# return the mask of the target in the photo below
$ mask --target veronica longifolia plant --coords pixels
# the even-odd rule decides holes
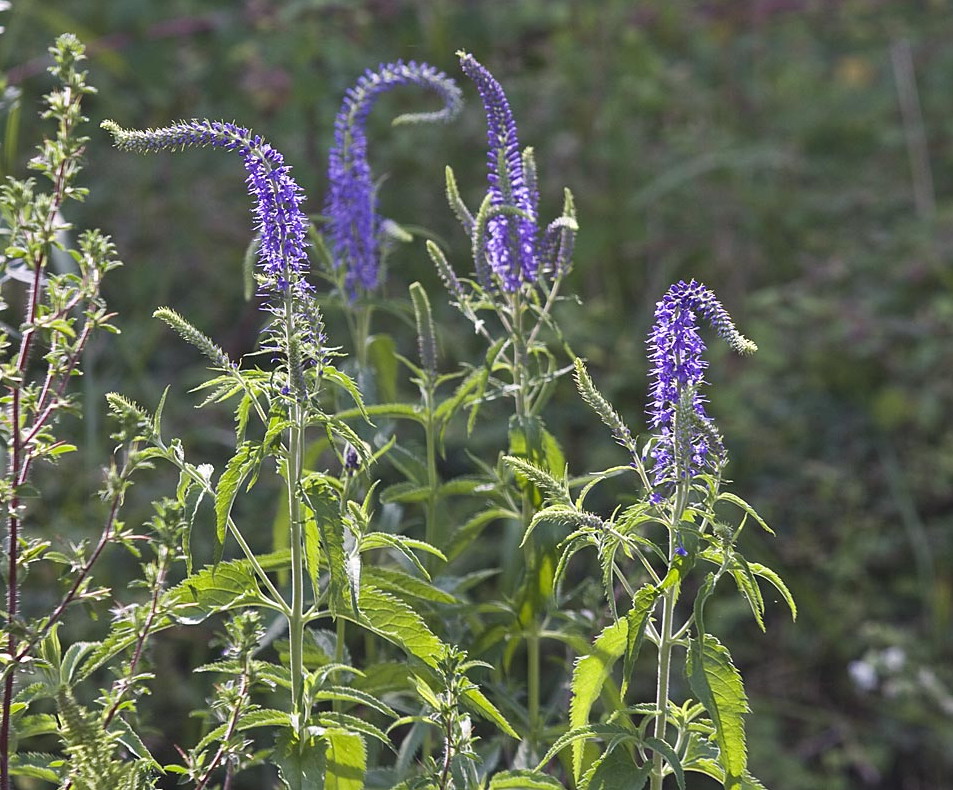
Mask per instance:
[[[675,284],[658,304],[648,343],[653,382],[648,414],[653,436],[641,447],[618,413],[597,390],[580,359],[575,361],[577,388],[630,455],[630,464],[592,475],[577,497],[571,497],[569,481],[523,461],[511,461],[537,482],[546,495],[546,507],[535,514],[529,529],[548,522],[569,526],[556,574],[561,579],[569,559],[585,545],[597,548],[607,600],[614,620],[596,639],[592,652],[578,661],[573,673],[569,731],[556,742],[539,766],[571,744],[573,772],[583,787],[614,773],[625,772],[628,787],[660,789],[669,774],[684,788],[686,771],[702,772],[730,788],[762,788],[748,772],[744,728],[747,703],[740,674],[733,665],[728,650],[705,627],[704,608],[721,577],[731,577],[763,630],[765,608],[758,577],[775,586],[796,616],[795,605],[784,583],[769,567],[746,560],[735,544],[748,517],[768,529],[752,507],[734,494],[720,489],[727,459],[723,442],[699,395],[706,366],[697,320],[704,318],[731,347],[744,354],[757,348],[740,334],[712,292],[698,282]],[[585,499],[595,484],[626,469],[634,471],[646,493],[640,502],[605,518],[585,509]],[[645,640],[656,646],[656,696],[654,702],[630,704],[625,699]],[[589,718],[615,663],[622,658],[622,708],[610,714],[604,723],[594,728]],[[672,700],[671,673],[679,651],[684,651],[682,666],[694,699]],[[596,759],[588,759],[582,745],[591,738],[605,739],[606,747]],[[624,617],[616,611],[617,584],[632,600]],[[678,606],[685,589],[697,590],[692,607]],[[711,569],[692,585],[693,571],[707,564]],[[740,523],[728,518],[724,506],[742,514]],[[624,557],[638,562],[630,573],[624,569]]]
[[[426,578],[428,573],[414,552],[444,556],[428,543],[372,529],[371,492],[358,499],[359,481],[371,461],[369,447],[345,421],[324,411],[327,384],[351,396],[360,415],[367,416],[357,384],[331,364],[320,314],[307,279],[302,196],[280,154],[258,136],[233,124],[192,120],[156,130],[127,131],[108,121],[105,125],[121,149],[148,152],[206,144],[237,153],[248,172],[249,192],[255,201],[260,250],[259,285],[272,316],[261,337],[277,363],[275,370],[245,369],[174,311],[162,307],[156,314],[207,356],[218,374],[209,382],[207,403],[240,397],[236,415],[236,451],[214,485],[209,466],[189,464],[178,441],[165,442],[159,430],[159,417],[144,419],[143,410],[118,396],[111,396],[113,410],[142,425],[143,438],[214,502],[217,547],[215,564],[192,575],[183,585],[170,616],[193,622],[213,613],[251,606],[285,621],[288,635],[285,657],[273,662],[253,658],[263,646],[246,643],[237,661],[218,662],[207,669],[233,675],[233,681],[219,685],[212,706],[221,723],[194,747],[179,770],[205,789],[221,771],[227,777],[248,763],[245,729],[268,724],[279,732],[271,758],[287,787],[331,786],[364,773],[367,758],[366,737],[391,745],[381,727],[346,712],[359,705],[385,721],[395,719],[395,710],[372,694],[337,683],[336,678],[357,673],[347,662],[345,623],[349,621],[404,650],[420,663],[419,684],[407,690],[428,703],[451,650],[432,633],[419,613],[397,593],[411,589],[437,600],[453,599],[403,570],[364,567],[361,553],[379,548],[395,552]],[[240,487],[252,488],[266,459],[274,458],[285,485],[288,551],[262,557],[253,550],[234,514]],[[463,720],[443,702],[432,724],[461,730],[447,746],[444,764],[431,763],[448,788],[452,769],[470,752]],[[514,733],[498,711],[463,675],[473,664],[457,662],[453,681],[458,697],[505,732]],[[311,432],[332,451],[336,472],[305,469],[305,449]],[[263,712],[252,696],[264,684],[290,690],[289,710]],[[242,554],[237,561],[221,562],[227,535],[236,541]],[[322,661],[314,662],[314,640],[325,646]],[[258,641],[256,623],[241,632]],[[334,623],[335,632],[315,628],[321,621]],[[255,415],[260,422],[256,432],[250,422]]]
[[[563,214],[544,229],[540,229],[536,167],[531,147],[521,151],[515,118],[501,84],[471,54],[459,52],[460,66],[480,93],[487,129],[487,188],[479,209],[473,214],[461,198],[452,169],[447,168],[447,194],[451,207],[471,241],[474,277],[460,278],[435,243],[428,242],[428,250],[454,303],[490,345],[484,365],[473,370],[458,390],[471,409],[470,427],[482,402],[501,397],[512,403],[508,450],[511,456],[544,465],[559,475],[564,464],[557,440],[546,429],[540,415],[558,376],[572,368],[561,366],[545,340],[564,342],[552,314],[562,282],[571,269],[573,245],[577,228],[573,199],[568,189],[564,192]],[[527,697],[525,737],[534,755],[546,721],[541,704],[540,635],[544,629],[549,588],[549,549],[528,542],[524,554],[526,571],[512,585],[521,615],[502,629],[512,645],[525,640]],[[515,522],[526,532],[539,497],[533,483],[525,479],[519,470],[507,481],[502,467],[497,473],[499,500],[496,504],[515,514]]]

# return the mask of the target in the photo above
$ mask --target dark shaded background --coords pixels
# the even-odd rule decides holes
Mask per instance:
[[[291,162],[316,214],[321,208],[333,118],[344,91],[365,68],[400,57],[427,60],[457,76],[455,49],[471,50],[502,81],[515,111],[523,144],[536,147],[546,217],[558,213],[563,184],[575,191],[581,224],[572,286],[586,308],[564,307],[562,322],[576,351],[590,359],[594,377],[634,427],[639,427],[645,394],[644,342],[654,303],[674,279],[696,277],[711,286],[761,352],[742,361],[712,343],[711,406],[732,451],[735,486],[779,531],[775,540],[747,531],[747,554],[779,569],[794,591],[802,617],[792,626],[780,605],[770,609],[768,635],[761,636],[740,604],[723,603],[716,626],[746,675],[753,708],[749,732],[752,770],[770,787],[792,790],[863,788],[940,790],[953,787],[953,353],[953,14],[945,1],[728,0],[707,2],[540,0],[513,2],[266,0],[215,3],[196,0],[15,0],[0,42],[0,66],[24,91],[21,120],[4,133],[2,169],[22,176],[37,129],[38,98],[48,86],[42,54],[57,33],[73,30],[90,46],[92,136],[84,181],[94,191],[70,218],[113,234],[127,266],[111,277],[107,291],[124,333],[98,345],[86,374],[85,459],[47,481],[38,519],[60,535],[85,534],[90,489],[108,450],[101,394],[117,388],[151,406],[169,381],[177,394],[167,418],[198,456],[223,457],[229,423],[193,410],[183,391],[201,375],[201,361],[149,315],[158,305],[171,304],[235,355],[251,349],[261,318],[242,295],[240,264],[251,230],[241,171],[218,151],[146,158],[117,153],[96,126],[105,117],[136,128],[201,116],[238,121],[266,134]],[[443,166],[451,163],[471,204],[482,195],[485,137],[476,95],[467,83],[468,108],[453,128],[389,128],[394,112],[426,102],[413,90],[384,98],[370,121],[371,156],[377,172],[389,175],[381,190],[383,214],[428,227],[452,243],[455,261],[467,260],[467,246],[443,201]],[[584,439],[594,426],[567,383],[548,417],[577,470],[614,462],[610,442],[595,452]],[[396,253],[387,289],[397,295],[419,278],[439,303],[439,284],[419,240]],[[473,348],[470,329],[442,306],[444,350]],[[194,703],[185,687],[170,691],[163,704]],[[331,313],[332,338],[347,338]]]

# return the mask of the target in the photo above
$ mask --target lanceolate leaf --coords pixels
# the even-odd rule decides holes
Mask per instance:
[[[773,535],[776,533],[769,527],[762,517],[758,514],[750,504],[736,495],[730,492],[721,492],[718,496],[716,501],[726,501],[735,505],[748,515],[752,517],[765,531]]]
[[[318,715],[318,722],[323,726],[331,728],[343,729],[351,732],[374,738],[393,750],[392,743],[385,733],[376,726],[357,717],[348,714],[331,712],[325,712]]]
[[[489,790],[565,790],[564,786],[551,776],[537,771],[523,769],[506,771],[494,775],[489,786]]]
[[[797,608],[792,595],[783,581],[777,573],[770,568],[759,563],[752,562],[748,564],[752,573],[765,579],[771,583],[780,593],[789,607],[793,619],[797,619]]]
[[[394,569],[365,565],[362,573],[365,580],[384,590],[394,592],[404,596],[446,604],[454,604],[458,602],[454,596],[414,576]]]
[[[362,790],[364,786],[364,776],[366,769],[366,749],[363,739],[358,735],[342,730],[327,730],[324,737],[328,745],[325,755],[326,759],[325,790]]]
[[[330,612],[337,614],[342,607],[355,608],[357,593],[356,587],[350,583],[347,571],[347,553],[345,547],[344,524],[340,514],[337,494],[321,475],[308,477],[302,484],[302,493],[313,516],[315,529],[305,528],[306,546],[305,556],[312,582],[317,590],[318,566],[313,562],[318,558],[314,538],[320,535],[320,548],[324,563],[329,573],[329,593],[328,600]]]
[[[654,751],[658,752],[664,757],[674,774],[680,790],[686,790],[685,778],[682,763],[680,758],[671,745],[666,742],[654,737],[645,738],[645,745]]]
[[[326,686],[313,692],[314,700],[335,700],[349,702],[374,709],[387,716],[396,718],[397,714],[387,705],[366,692],[343,686]]]
[[[625,697],[629,681],[631,676],[644,639],[645,629],[650,619],[660,592],[654,585],[647,584],[638,590],[633,599],[633,604],[626,616],[627,628],[624,665],[621,689],[621,696]]]
[[[228,462],[225,470],[221,476],[215,493],[216,535],[217,544],[216,563],[220,560],[224,543],[229,516],[239,488],[241,484],[258,462],[257,451],[258,447],[256,443],[247,442],[239,446],[235,454]]]
[[[725,772],[725,787],[729,790],[741,788],[747,762],[744,722],[744,716],[749,710],[740,674],[732,663],[728,650],[714,637],[709,634],[702,634],[702,640],[691,640],[686,671],[694,695],[700,700],[709,714],[715,727],[715,737],[719,747],[719,761]]]
[[[257,578],[246,562],[230,561],[214,566],[208,566],[182,582],[165,596],[165,601],[172,606],[171,613],[177,621],[192,624],[200,622],[210,615],[245,606],[260,606],[269,604],[259,590]]]
[[[574,668],[571,690],[572,695],[569,726],[571,732],[588,725],[591,708],[600,695],[616,661],[625,653],[627,642],[628,624],[626,620],[620,620],[605,628],[595,641],[591,653],[578,659]],[[573,767],[574,777],[578,780],[582,772],[583,744],[581,740],[573,741]]]
[[[456,531],[452,535],[447,552],[448,559],[452,561],[464,551],[474,539],[478,537],[486,526],[496,520],[503,519],[509,519],[518,520],[521,515],[505,508],[491,508],[482,511],[473,517]]]
[[[619,743],[625,740],[639,740],[639,734],[618,724],[600,724],[588,725],[573,728],[559,737],[537,766],[537,770],[541,770],[545,765],[567,746],[571,744],[575,747],[578,743],[581,747],[585,741],[593,739],[615,740]]]
[[[366,409],[359,389],[357,384],[351,377],[330,365],[326,365],[321,368],[321,376],[347,392],[354,402],[360,415],[369,421],[369,415]]]
[[[617,746],[598,758],[586,773],[579,785],[583,790],[641,790],[644,786],[651,768],[651,764],[647,763],[641,766],[637,766],[625,747]]]
[[[37,779],[57,785],[61,780],[63,757],[58,755],[30,752],[19,752],[11,755],[9,769],[11,775]],[[55,769],[51,766],[56,765]]]
[[[360,597],[360,622],[381,636],[397,645],[435,669],[437,661],[443,650],[441,641],[435,636],[418,613],[404,601],[395,596],[385,592],[371,584],[366,583],[361,586]]]
[[[481,690],[472,688],[464,692],[464,701],[472,710],[494,724],[504,733],[518,740],[519,736],[502,714],[485,696]]]
[[[299,742],[291,729],[284,729],[279,736],[272,759],[279,770],[279,777],[288,790],[322,790],[324,783],[326,760],[327,741],[323,739],[309,739],[303,743]]]
[[[360,603],[361,623],[400,647],[432,668],[436,668],[437,662],[444,653],[446,647],[431,631],[418,613],[400,598],[383,591],[372,584],[366,582],[361,586]],[[512,737],[519,737],[503,716],[477,688],[464,693],[465,700],[475,711],[497,725],[503,732]]]

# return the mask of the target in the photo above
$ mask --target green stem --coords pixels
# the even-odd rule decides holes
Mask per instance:
[[[654,724],[654,737],[661,741],[665,741],[667,730],[667,713],[669,697],[671,661],[673,647],[676,643],[673,633],[674,613],[679,583],[668,587],[663,596],[662,620],[659,627],[657,695],[656,700],[657,717]],[[688,500],[688,483],[684,480],[678,484],[669,533],[669,542],[668,563],[671,568],[676,556],[677,540],[677,531]],[[650,784],[650,790],[662,790],[664,775],[663,755],[656,750],[653,754]]]
[[[303,442],[305,419],[303,408],[298,401],[299,394],[292,385],[295,401],[291,409],[292,425],[288,431],[287,488],[289,511],[291,559],[291,593],[290,612],[287,616],[289,625],[291,692],[292,712],[296,715],[299,735],[304,732],[308,712],[304,709],[303,688],[305,671],[303,657],[305,621],[304,612],[304,585],[305,569],[304,564],[302,515],[298,492],[303,466]],[[293,336],[293,307],[290,287],[285,302],[285,318],[286,348],[290,348],[296,340]],[[288,370],[289,382],[294,379],[294,371]]]
[[[290,647],[290,668],[292,684],[292,709],[294,713],[301,715],[304,668],[303,659],[304,625],[303,607],[304,587],[304,576],[301,513],[295,489],[300,475],[301,431],[299,423],[289,431],[288,484],[291,555],[291,610],[288,616]],[[299,727],[304,727],[303,716],[299,721]]]
[[[439,547],[440,542],[437,533],[437,492],[439,483],[437,474],[436,455],[436,443],[434,413],[434,388],[432,379],[429,373],[425,373],[428,379],[425,395],[425,402],[426,420],[425,427],[427,464],[428,476],[428,494],[425,531],[426,540],[430,545]],[[433,566],[437,558],[427,554],[427,561],[428,572],[433,570]]]
[[[520,430],[524,432],[527,455],[531,455],[533,449],[530,445],[529,417],[532,413],[532,407],[527,397],[525,382],[527,361],[527,347],[524,335],[524,309],[520,292],[516,290],[511,301],[513,350],[513,375],[515,410]],[[540,623],[534,607],[524,631],[527,648],[527,709],[529,729],[529,743],[534,753],[539,743],[541,725],[540,718]],[[524,546],[527,585],[536,585],[537,567],[536,546],[534,536],[530,535]],[[532,518],[533,508],[529,490],[523,488],[521,500],[521,532],[525,534]],[[535,592],[527,589],[531,601],[535,599]]]

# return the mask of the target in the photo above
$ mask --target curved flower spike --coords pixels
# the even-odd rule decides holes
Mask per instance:
[[[346,267],[345,282],[349,295],[353,298],[359,286],[370,291],[380,283],[379,241],[381,221],[376,209],[376,197],[367,155],[366,121],[376,99],[384,92],[403,85],[415,85],[435,91],[443,99],[444,107],[440,111],[401,115],[393,121],[394,125],[413,123],[451,121],[462,108],[462,94],[455,82],[444,73],[425,63],[398,62],[380,65],[376,71],[367,71],[348,92],[335,121],[335,142],[329,154],[329,188],[325,212],[329,216],[333,260],[336,268]]]
[[[255,200],[256,229],[260,238],[259,261],[269,285],[274,290],[284,292],[290,287],[302,293],[310,292],[312,286],[303,278],[307,271],[306,238],[308,222],[300,207],[304,196],[280,153],[258,135],[233,123],[204,120],[181,121],[164,128],[144,130],[126,130],[107,119],[101,126],[111,133],[118,148],[141,153],[180,149],[190,146],[213,146],[236,152],[241,156],[248,175],[246,181],[249,193]]]
[[[487,121],[489,198],[491,207],[516,209],[516,213],[498,212],[486,222],[487,238],[483,244],[490,269],[500,277],[505,291],[516,291],[522,282],[534,282],[538,276],[537,244],[538,194],[535,184],[535,173],[527,171],[520,151],[516,125],[510,106],[499,82],[471,54],[457,52],[463,72],[475,83],[483,103]],[[479,273],[482,261],[475,261]]]
[[[706,347],[699,334],[696,314],[704,318],[733,349],[742,354],[756,352],[757,346],[738,332],[728,314],[712,292],[702,284],[693,280],[674,284],[656,305],[655,323],[648,339],[649,359],[653,365],[651,399],[647,411],[650,427],[658,437],[651,454],[655,461],[652,483],[663,488],[707,470],[717,470],[726,460],[721,437],[704,407],[705,400],[700,394],[707,362],[701,357]],[[654,501],[661,501],[662,495],[657,491],[652,497]]]

